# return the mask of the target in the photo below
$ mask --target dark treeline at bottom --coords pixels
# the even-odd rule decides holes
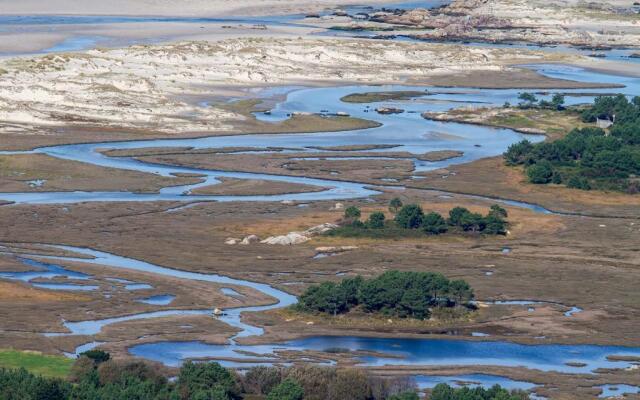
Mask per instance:
[[[157,366],[140,361],[122,361],[110,360],[109,354],[98,350],[82,354],[75,363],[68,380],[41,377],[28,372],[24,369],[14,370],[0,369],[0,400],[251,400],[419,400],[418,392],[413,379],[405,377],[376,377],[362,369],[352,368],[344,369],[314,366],[274,367],[254,367],[243,373],[225,368],[214,362],[202,363],[187,362],[181,368],[175,380],[169,380],[159,372]],[[530,397],[524,392],[510,392],[496,385],[490,389],[474,388],[454,389],[443,383],[434,388],[428,396],[432,400],[526,400]]]

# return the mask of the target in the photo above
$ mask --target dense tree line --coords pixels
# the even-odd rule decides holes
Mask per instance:
[[[595,122],[598,118],[613,121],[613,125],[607,131],[594,127],[575,129],[563,138],[555,141],[533,144],[526,140],[510,146],[504,156],[508,165],[524,165],[529,182],[536,184],[563,184],[571,188],[586,190],[594,189],[623,191],[631,194],[640,192],[640,182],[637,177],[640,173],[640,96],[630,101],[623,95],[613,97],[607,96],[597,98],[592,106],[582,112],[582,117],[585,122]]]
[[[361,210],[354,206],[349,207],[345,210],[341,228],[327,232],[329,236],[354,236],[389,237],[420,234],[437,235],[448,232],[459,233],[480,233],[494,235],[502,235],[507,233],[507,211],[498,205],[493,205],[486,215],[472,212],[462,207],[456,207],[451,210],[446,218],[440,214],[435,212],[425,213],[419,205],[413,204],[403,205],[400,199],[394,197],[389,204],[389,210],[396,215],[392,220],[388,220],[383,212],[372,212],[366,221],[361,221]]]
[[[21,369],[16,370],[0,369],[0,400],[232,400],[250,398],[255,399],[280,400],[419,400],[417,386],[411,377],[377,377],[362,369],[351,368],[345,369],[307,365],[284,368],[263,366],[253,367],[243,374],[224,368],[217,363],[187,363],[183,365],[175,381],[170,381],[158,373],[157,368],[141,361],[102,361],[83,354],[76,362],[70,380],[40,377]],[[430,399],[438,400],[527,400],[528,396],[524,393],[507,391],[497,386],[490,389],[455,389],[445,385],[438,385],[432,392]]]
[[[362,277],[346,278],[339,283],[327,282],[309,287],[299,298],[299,302],[293,307],[306,312],[320,312],[335,315],[347,312],[357,307],[366,313],[379,313],[406,318],[426,319],[430,317],[431,309],[437,307],[442,308],[460,306],[467,306],[474,296],[473,290],[465,280],[449,280],[443,274],[427,272],[413,272],[389,271],[377,277],[370,279],[363,279]]]

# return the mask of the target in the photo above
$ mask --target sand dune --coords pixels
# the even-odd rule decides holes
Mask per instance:
[[[0,84],[0,131],[24,130],[25,134],[40,126],[89,126],[149,129],[160,132],[222,131],[229,127],[224,123],[235,116],[231,113],[214,107],[202,107],[182,101],[186,97],[213,97],[220,86],[253,86],[301,83],[329,84],[354,82],[371,83],[402,83],[409,79],[420,81],[431,75],[474,70],[500,70],[510,63],[549,60],[540,52],[512,49],[477,49],[455,45],[422,44],[375,42],[358,40],[266,38],[244,38],[213,42],[188,42],[159,46],[137,46],[113,50],[94,50],[83,53],[51,55],[24,59],[14,59],[0,63],[2,77]]]

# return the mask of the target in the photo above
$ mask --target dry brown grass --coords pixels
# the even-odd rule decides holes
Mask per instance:
[[[29,287],[24,284],[11,282],[0,281],[0,301],[25,302],[34,303],[47,302],[70,302],[68,301],[79,302],[86,301],[90,298],[88,297],[76,294],[72,294],[63,292],[55,292],[42,289],[38,289]]]
[[[270,195],[294,193],[313,192],[321,191],[325,189],[323,187],[279,181],[270,181],[250,179],[220,178],[221,183],[213,185],[202,187],[191,191],[192,194],[203,195]]]
[[[171,178],[140,172],[101,167],[79,162],[58,159],[42,154],[27,154],[23,155],[10,155],[0,156],[0,192],[56,191],[90,190],[121,191],[154,192],[165,186],[186,184],[199,182],[200,179],[192,177],[179,177]],[[47,181],[40,187],[31,187],[27,182],[38,179]]]

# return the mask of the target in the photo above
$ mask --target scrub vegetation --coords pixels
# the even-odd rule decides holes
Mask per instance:
[[[176,379],[171,381],[161,374],[156,366],[142,361],[118,361],[110,359],[109,354],[98,350],[82,354],[75,362],[71,376],[67,379],[46,377],[32,373],[23,368],[17,369],[0,369],[0,399],[39,400],[219,400],[261,399],[272,400],[415,400],[419,399],[415,382],[410,377],[377,377],[362,369],[352,368],[346,369],[305,365],[285,368],[261,366],[250,368],[244,375],[213,362],[203,363],[186,362],[180,369]],[[494,400],[525,400],[529,398],[527,394],[518,392],[509,392],[497,386],[490,389],[454,389],[446,385],[437,385],[430,398],[436,400],[464,400],[469,399]]]

